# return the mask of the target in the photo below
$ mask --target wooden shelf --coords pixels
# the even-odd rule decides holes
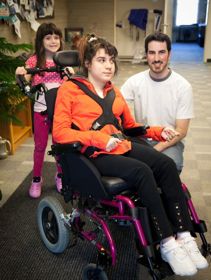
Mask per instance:
[[[7,123],[0,123],[0,135],[4,138],[10,141],[11,145],[11,154],[14,154],[18,146],[24,142],[27,138],[32,136],[32,127],[31,108],[31,104],[29,99],[28,98],[24,98],[22,102],[23,102],[24,108],[22,111],[17,114],[17,118],[21,120],[22,122],[22,126],[19,126],[12,123],[12,121]]]

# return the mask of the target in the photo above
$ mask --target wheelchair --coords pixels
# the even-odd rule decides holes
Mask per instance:
[[[83,268],[81,279],[93,279],[104,280],[108,279],[106,271],[109,267],[114,267],[118,260],[118,255],[115,242],[109,226],[113,223],[117,224],[118,228],[124,226],[133,226],[135,243],[138,254],[137,265],[137,272],[139,267],[145,267],[145,271],[140,271],[140,275],[137,275],[137,279],[149,279],[158,280],[166,278],[170,279],[174,274],[169,265],[162,260],[160,255],[158,243],[153,232],[148,215],[147,209],[143,207],[140,199],[135,192],[128,191],[128,187],[126,182],[120,178],[108,177],[103,177],[86,156],[80,153],[81,146],[80,142],[75,142],[70,144],[56,144],[51,146],[51,150],[47,153],[58,159],[63,172],[62,177],[62,187],[61,194],[65,202],[70,204],[70,210],[66,211],[58,199],[50,196],[43,198],[39,203],[37,210],[37,222],[40,235],[43,242],[49,251],[55,254],[60,254],[73,246],[77,246],[78,239],[87,241],[94,245],[97,251],[95,263],[90,263]],[[187,186],[183,183],[181,186],[185,194],[194,229],[193,236],[199,235],[202,242],[201,249],[204,256],[208,256],[211,252],[210,245],[207,241],[205,235],[207,231],[206,223],[202,220],[200,220],[195,209],[189,192]],[[64,66],[73,66],[78,65],[77,51],[61,51],[56,54],[54,58],[57,67],[56,71],[63,71]],[[53,91],[50,98],[46,99],[49,118],[53,118],[53,113],[56,96],[56,91]],[[27,85],[22,81],[22,88],[25,93]],[[43,88],[39,87],[35,91]],[[28,95],[32,90],[28,90]]]

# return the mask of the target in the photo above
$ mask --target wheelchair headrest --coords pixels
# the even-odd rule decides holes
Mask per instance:
[[[61,67],[65,67],[70,66],[72,67],[81,65],[80,64],[79,59],[79,54],[77,50],[66,50],[64,51],[60,51],[54,54],[53,61],[54,59],[55,64]]]

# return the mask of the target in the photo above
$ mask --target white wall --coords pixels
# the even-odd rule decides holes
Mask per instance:
[[[166,34],[171,38],[172,38],[173,19],[174,2],[174,0],[165,0],[164,8],[163,25],[163,32]]]
[[[143,50],[143,45],[145,33],[140,31],[140,37],[139,42],[131,38],[130,33],[129,24],[127,19],[130,9],[135,8],[146,8],[150,10],[157,9],[162,10],[166,12],[168,9],[168,14],[171,18],[171,13],[170,8],[173,0],[88,0],[62,0],[58,1],[55,1],[55,16],[51,19],[44,19],[40,20],[40,23],[47,21],[51,21],[58,25],[64,33],[64,27],[83,27],[85,33],[90,32],[94,32],[106,38],[117,46],[120,57],[128,56],[132,58],[136,48]],[[20,39],[14,34],[12,26],[0,23],[0,36],[4,37],[11,42],[16,43],[33,43],[35,34],[30,27],[29,23],[25,22],[21,22],[22,30],[22,38]],[[211,59],[211,0],[209,2],[209,12],[208,23],[206,33],[204,53],[204,61],[207,62],[207,59]],[[151,32],[153,28],[154,22],[153,14],[150,14],[149,20],[147,28],[147,33]],[[126,28],[120,28],[116,27],[116,23],[122,20]],[[164,31],[171,36],[171,26],[168,26]],[[163,19],[171,25],[170,21],[165,12]]]
[[[112,43],[114,43],[114,0],[69,0],[69,10],[68,27],[83,27],[85,33],[94,33],[99,36],[104,37]]]
[[[13,25],[6,23],[0,23],[0,35],[1,37],[5,37],[9,42],[17,44],[22,43],[29,43],[33,44],[34,42],[35,33],[31,28],[30,23],[24,20],[25,21],[21,21],[20,29],[21,31],[21,38],[20,38],[15,34]],[[68,22],[69,10],[68,8],[67,10],[69,0],[62,0],[58,1],[54,1],[55,3],[55,9],[54,16],[53,18],[49,18],[41,19],[37,20],[40,24],[44,22],[52,22],[56,24],[62,31],[64,36],[64,28],[67,27]]]
[[[207,62],[208,59],[211,60],[211,0],[209,1],[208,14],[208,20],[206,30],[205,38],[204,53],[204,62]]]
[[[146,34],[152,33],[154,26],[154,15],[151,11],[154,9],[162,10],[164,13],[164,0],[159,0],[155,1],[151,0],[115,0],[115,23],[114,21],[115,35],[114,42],[118,50],[120,57],[133,57],[134,53],[138,50],[143,50],[144,39]],[[139,40],[136,40],[136,35],[137,33],[134,27],[131,29],[128,21],[128,17],[131,9],[147,9],[150,11],[148,15],[148,21],[147,26],[146,33],[140,29],[138,29],[139,35]],[[116,23],[122,23],[123,27],[122,28],[116,27]]]
[[[145,33],[140,31],[140,39],[138,43],[130,38],[129,29],[129,23],[127,18],[129,14],[129,11],[133,8],[144,8],[152,10],[155,9],[164,10],[164,0],[97,0],[69,0],[69,20],[68,27],[84,27],[84,33],[93,32],[100,36],[104,37],[110,41],[110,42],[114,43],[118,50],[120,57],[124,56],[128,56],[133,57],[134,51],[134,44],[137,45],[138,44],[143,45],[143,40],[145,36]],[[153,30],[154,22],[154,15],[151,13],[149,17],[149,25],[148,23],[147,34]],[[125,28],[121,29],[116,27],[116,23],[123,20]]]

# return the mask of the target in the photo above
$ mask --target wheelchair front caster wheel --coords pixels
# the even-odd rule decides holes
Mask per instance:
[[[161,280],[162,278],[159,272],[158,271],[154,271],[153,276],[150,272],[148,267],[144,265],[138,264],[138,265],[136,269],[136,280],[143,280],[141,279],[148,280]]]
[[[211,255],[211,244],[204,244],[206,245],[202,245],[201,248],[201,252],[202,254],[205,258]]]
[[[84,267],[83,271],[83,275],[82,280],[108,280],[108,278],[105,272],[101,266],[96,266],[98,265],[94,264],[91,263]]]
[[[53,253],[62,253],[67,247],[69,243],[70,235],[69,231],[65,225],[63,220],[61,219],[61,215],[65,213],[60,202],[56,198],[52,197],[46,197],[41,200],[38,206],[37,213],[37,221],[39,230],[42,240],[49,251]]]

